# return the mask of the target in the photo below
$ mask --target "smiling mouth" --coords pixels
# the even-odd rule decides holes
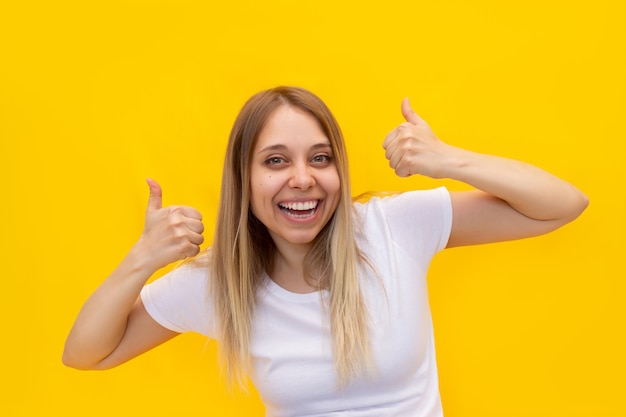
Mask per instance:
[[[280,210],[289,216],[296,219],[301,219],[306,218],[312,216],[315,212],[319,204],[319,200],[310,200],[312,201],[298,202],[287,202],[278,204]]]

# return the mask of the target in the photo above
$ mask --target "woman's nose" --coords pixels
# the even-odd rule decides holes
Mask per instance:
[[[303,165],[297,165],[293,167],[292,175],[289,182],[289,186],[292,188],[296,188],[298,189],[305,190],[315,185],[315,179],[311,171],[311,167],[307,165],[301,164]]]

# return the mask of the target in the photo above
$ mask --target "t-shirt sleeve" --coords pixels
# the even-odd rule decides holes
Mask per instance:
[[[452,210],[450,194],[444,186],[437,189],[412,191],[381,198],[375,198],[365,205],[366,217],[378,224],[379,233],[388,234],[387,238],[391,241],[400,249],[412,256],[419,254],[428,257],[433,256],[446,247],[450,235],[452,224]]]
[[[147,285],[141,290],[141,298],[146,310],[155,321],[166,328],[179,333],[188,332],[196,332],[209,337],[214,337],[212,311],[208,289],[208,277],[206,268],[187,264],[176,269]]]

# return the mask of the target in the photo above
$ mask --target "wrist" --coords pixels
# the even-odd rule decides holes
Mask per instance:
[[[476,157],[477,154],[467,150],[449,145],[445,145],[445,152],[440,155],[442,155],[437,168],[436,172],[434,172],[433,178],[444,179],[444,178],[463,181],[463,173]]]
[[[148,278],[161,268],[158,264],[156,259],[153,259],[152,255],[153,251],[140,239],[131,249],[125,258],[125,262],[132,271],[131,272],[144,276]]]

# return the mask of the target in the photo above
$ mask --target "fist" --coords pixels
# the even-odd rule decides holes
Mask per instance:
[[[162,207],[162,190],[158,183],[151,179],[147,180],[150,191],[148,206],[146,213],[144,230],[139,242],[148,260],[155,270],[177,261],[197,255],[204,240],[202,235],[204,228],[201,215],[196,209],[185,206],[174,206]]]
[[[446,146],[434,133],[425,121],[413,111],[406,97],[402,103],[401,110],[406,122],[401,124],[387,135],[383,143],[383,147],[386,151],[385,155],[389,162],[390,167],[395,170],[396,174],[401,177],[406,177],[416,174],[424,175],[433,178],[441,178],[439,171],[442,159],[446,151]]]

